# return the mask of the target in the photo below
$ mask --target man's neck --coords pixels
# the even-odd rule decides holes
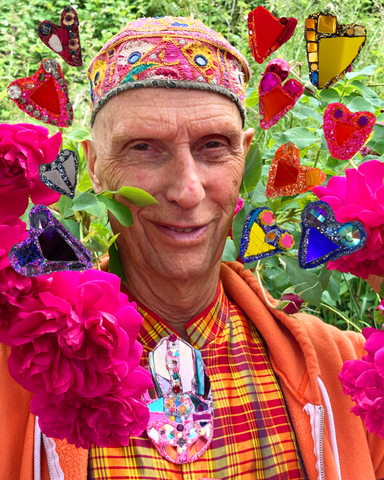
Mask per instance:
[[[220,263],[210,274],[209,276],[190,279],[183,281],[145,275],[142,270],[131,268],[124,268],[124,272],[127,279],[125,285],[132,296],[147,308],[155,313],[172,327],[184,340],[189,342],[189,338],[185,327],[186,323],[192,319],[210,305],[214,300],[217,292],[220,268]]]

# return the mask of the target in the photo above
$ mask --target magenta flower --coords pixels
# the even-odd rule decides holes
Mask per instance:
[[[234,219],[238,212],[242,209],[244,202],[242,198],[240,197],[239,196],[237,203],[234,213],[232,221],[232,223]],[[232,232],[232,224],[231,226],[228,235],[229,237],[233,239]]]
[[[305,300],[301,299],[298,295],[291,293],[290,293],[282,295],[280,301],[289,301],[290,303],[283,308],[283,311],[288,314],[294,314],[299,312],[304,301]]]
[[[365,246],[357,252],[328,263],[328,269],[351,273],[366,279],[369,274],[381,276],[384,274],[384,164],[376,159],[362,163],[357,169],[347,169],[344,177],[335,176],[330,179],[326,187],[320,186],[313,188],[313,192],[322,200],[328,203],[333,210],[337,221],[342,223],[355,220],[362,222],[367,234],[367,240]]]
[[[38,166],[43,163],[48,163],[55,160],[60,148],[62,137],[60,132],[49,138],[48,137],[49,132],[47,128],[30,124],[0,124],[0,219],[3,223],[15,217],[21,216],[25,211],[28,205],[28,197],[31,196],[33,203],[49,205],[58,201],[60,195],[47,187],[40,181]]]
[[[361,417],[364,421],[368,431],[375,434],[384,439],[384,331],[371,328],[365,328],[362,333],[367,340],[364,347],[368,354],[364,356],[362,360],[351,360],[345,362],[339,376],[343,389],[344,394],[349,395],[357,404],[350,410],[356,415]]]
[[[35,392],[35,398],[32,403],[33,412],[39,415],[43,433],[59,438],[64,428],[71,429],[71,442],[83,447],[89,446],[89,434],[83,435],[88,429],[95,431],[92,435],[100,436],[103,445],[114,442],[119,436],[119,428],[114,429],[113,424],[130,424],[122,429],[125,433],[121,438],[122,443],[130,431],[138,431],[149,418],[145,405],[140,399],[141,392],[151,386],[150,374],[139,365],[143,347],[135,340],[143,320],[134,303],[130,303],[125,295],[120,292],[120,279],[114,275],[96,270],[82,272],[58,272],[48,277],[48,282],[33,297],[26,299],[9,331],[9,336],[12,346],[8,363],[11,376],[26,389]],[[101,432],[108,423],[114,431],[108,442]],[[58,421],[58,431],[53,435],[55,427],[51,424],[56,417],[62,419],[63,425]],[[98,416],[105,424],[94,428],[93,424]],[[73,416],[80,422],[75,425],[67,425]],[[84,412],[77,412],[80,404],[86,406]],[[69,415],[71,409],[77,410]]]
[[[288,62],[281,58],[275,58],[269,62],[264,73],[265,74],[270,73],[274,73],[276,74],[280,77],[282,82],[288,77],[290,71],[290,67]]]

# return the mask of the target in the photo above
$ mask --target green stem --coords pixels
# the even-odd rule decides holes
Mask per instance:
[[[353,162],[353,158],[352,157],[349,161],[349,165],[350,164],[352,168],[358,169],[358,168],[354,161]]]
[[[80,242],[82,243],[84,239],[83,228],[83,220],[82,217],[79,223],[79,228]]]
[[[316,168],[320,152],[320,150],[318,150],[316,155],[313,168]]]
[[[340,104],[345,93],[346,89],[349,84],[349,80],[348,79],[344,86],[344,88],[339,100],[339,102]]]
[[[356,325],[346,317],[338,310],[336,308],[332,307],[329,305],[324,303],[320,303],[320,305],[326,308],[327,308],[338,315],[339,316],[345,321],[349,324],[351,324],[355,329],[361,333],[362,329]]]
[[[343,277],[348,289],[351,299],[356,311],[357,316],[359,317],[360,311],[356,303],[355,298],[350,288],[349,282],[347,281],[344,273],[343,272]]]
[[[264,300],[265,300],[265,302],[270,308],[275,310],[276,308],[268,299],[266,295],[265,290],[262,284],[261,275],[260,277],[261,263],[260,259],[257,263],[255,270],[256,272],[256,276],[260,286]]]

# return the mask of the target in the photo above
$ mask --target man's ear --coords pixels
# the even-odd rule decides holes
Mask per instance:
[[[255,130],[252,128],[250,128],[243,132],[243,145],[245,156],[246,156],[248,152],[252,142],[254,136]]]
[[[82,142],[82,146],[86,157],[89,175],[95,191],[95,193],[100,193],[103,189],[99,171],[99,166],[97,152],[97,147],[96,143],[92,140],[89,139]]]

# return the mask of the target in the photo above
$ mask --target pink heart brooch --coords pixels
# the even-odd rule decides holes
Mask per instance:
[[[77,13],[72,7],[68,6],[62,12],[60,25],[57,25],[45,20],[41,22],[38,28],[38,34],[43,43],[56,53],[60,55],[66,63],[72,66],[83,66],[79,30],[79,23]]]
[[[366,141],[373,129],[376,119],[375,115],[367,111],[352,113],[347,107],[340,103],[332,103],[327,106],[324,115],[324,120],[323,127],[324,133],[330,153],[332,157],[341,160],[350,160],[359,151]]]
[[[46,59],[41,64],[36,73],[29,77],[15,80],[8,86],[8,94],[20,109],[30,116],[39,120],[47,124],[60,127],[71,127],[74,116],[73,108],[68,96],[68,88],[60,66],[54,59]]]
[[[281,79],[276,73],[265,73],[262,78],[259,85],[259,103],[260,125],[263,129],[268,129],[275,124],[292,108],[303,93],[303,87],[301,83],[294,79],[289,79],[282,86]]]

